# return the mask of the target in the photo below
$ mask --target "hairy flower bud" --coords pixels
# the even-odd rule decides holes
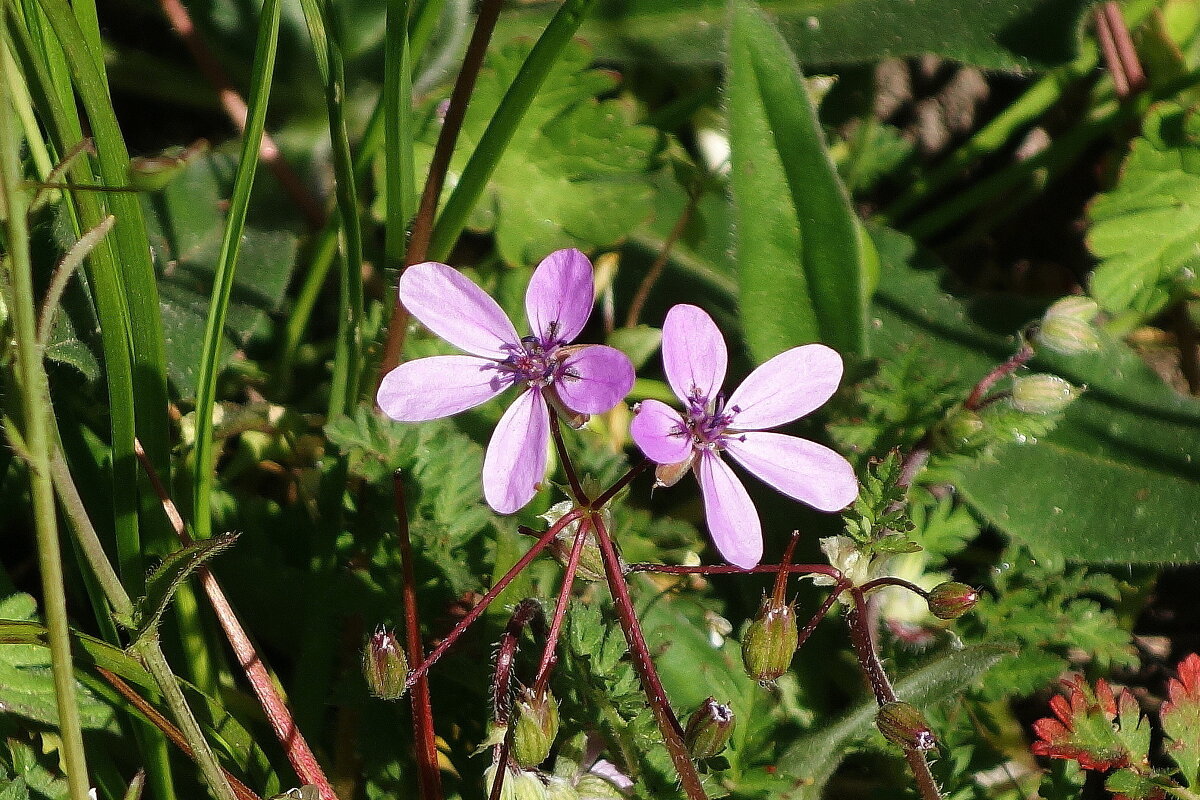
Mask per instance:
[[[712,758],[724,750],[732,733],[735,722],[735,717],[731,708],[718,702],[710,695],[688,719],[684,736],[685,742],[693,758],[700,760]]]
[[[880,707],[876,715],[876,726],[888,741],[907,750],[927,751],[936,748],[936,739],[929,725],[920,711],[910,704],[902,702],[891,702]]]
[[[512,744],[513,756],[520,765],[527,768],[535,767],[547,758],[558,732],[559,719],[557,702],[548,690],[536,694],[532,689],[523,689],[517,701],[515,709],[515,719]]]
[[[536,773],[527,771],[515,771],[509,770],[505,775],[500,794],[501,800],[548,800],[547,790],[545,785]],[[484,785],[489,797],[496,778],[496,768],[493,764],[484,771]]]
[[[799,640],[799,634],[794,609],[789,605],[777,605],[769,598],[764,602],[759,615],[747,629],[742,641],[742,656],[745,667],[749,675],[762,683],[772,683],[788,670]]]
[[[1090,298],[1074,296],[1068,296],[1054,303],[1046,312],[1035,336],[1037,342],[1052,351],[1066,355],[1074,355],[1099,349],[1100,343],[1096,330],[1092,323],[1099,310],[1098,305]]]
[[[978,591],[972,587],[958,582],[944,582],[936,586],[929,592],[928,601],[929,610],[935,617],[945,620],[954,620],[972,610],[977,603],[980,596]]]
[[[589,530],[581,552],[576,574],[581,579],[595,582],[604,581],[606,577],[602,556],[593,531]],[[581,522],[577,520],[566,525],[547,547],[554,558],[565,567],[569,560]],[[573,504],[569,501],[563,501],[553,506],[540,516],[551,526],[572,510]],[[601,513],[607,528],[612,529],[611,511],[606,508]]]
[[[401,646],[393,633],[380,626],[370,638],[365,649],[363,659],[363,673],[371,694],[381,699],[394,700],[403,696],[408,672],[408,661]]]
[[[1077,397],[1078,391],[1071,383],[1056,375],[1044,374],[1035,374],[1013,378],[1012,401],[1014,408],[1025,413],[1052,414],[1063,410]]]

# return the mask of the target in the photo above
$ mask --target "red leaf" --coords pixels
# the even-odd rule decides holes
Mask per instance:
[[[1034,754],[1048,757],[1075,760],[1085,769],[1103,771],[1129,766],[1135,759],[1113,725],[1119,715],[1123,718],[1132,709],[1136,721],[1136,702],[1123,690],[1116,696],[1106,682],[1099,681],[1094,692],[1079,675],[1062,681],[1067,695],[1054,696],[1049,703],[1055,718],[1044,718],[1035,722],[1033,728],[1039,739],[1031,745]]]

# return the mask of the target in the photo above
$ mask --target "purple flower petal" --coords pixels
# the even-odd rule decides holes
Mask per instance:
[[[591,312],[594,300],[593,270],[591,263],[583,253],[574,249],[564,249],[553,252],[540,263],[530,280],[526,294],[526,310],[531,329],[546,345],[573,341],[582,330]]]
[[[405,363],[391,371],[383,378],[377,396],[379,407],[392,419],[403,422],[420,422],[452,415],[480,404],[495,396],[513,383],[510,374],[497,369],[494,361],[473,356],[450,355],[425,358]]]
[[[756,510],[745,488],[727,464],[712,450],[702,451],[695,467],[702,491],[709,533],[722,556],[737,567],[748,568],[756,566],[761,559],[763,548],[761,524]]]
[[[459,348],[474,355],[504,360],[510,355],[510,348],[520,343],[520,338],[512,324],[496,302],[462,273],[446,265],[434,262],[425,262],[408,267],[401,276],[399,283],[399,299],[415,317],[434,333]]]
[[[771,432],[747,432],[739,435],[731,435],[724,441],[728,453],[750,472],[779,491],[822,511],[831,512],[841,510],[854,501],[858,494],[858,485],[853,468],[841,455],[822,445],[799,438]]]
[[[529,389],[518,396],[499,421],[486,450],[482,474],[485,498],[489,506],[500,514],[511,514],[523,507],[533,498],[545,476],[549,435],[549,420],[547,406],[539,389]]]
[[[662,353],[667,379],[676,394],[685,405],[697,396],[705,400],[715,397],[724,380],[727,363],[727,350],[722,336],[709,315],[695,305],[680,304],[672,307],[668,312],[663,326]]]
[[[611,347],[600,345],[589,345],[573,349],[564,361],[564,375],[555,381],[554,388],[562,402],[573,411],[585,414],[597,414],[606,412],[623,400],[633,386],[635,376],[634,369],[629,359],[623,352]]]
[[[630,434],[637,445],[648,458],[659,464],[677,464],[688,458],[692,450],[691,436],[684,431],[684,421],[679,413],[664,403],[653,399],[641,401],[630,426]]]
[[[819,344],[811,344],[790,349],[772,358],[753,371],[733,393],[726,404],[726,410],[735,410],[731,427],[741,430],[760,430],[781,425],[804,416],[824,404],[836,390],[841,379],[843,368],[841,357],[829,347]]]

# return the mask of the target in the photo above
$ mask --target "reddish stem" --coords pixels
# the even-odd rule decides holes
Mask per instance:
[[[534,694],[539,696],[544,692],[550,675],[557,661],[556,647],[571,591],[576,575],[583,548],[590,530],[590,522],[586,518],[581,520],[565,569],[563,581],[557,601],[554,614],[534,682],[533,689]]]
[[[842,577],[840,571],[831,566],[823,564],[761,564],[751,568],[743,568],[731,565],[706,565],[696,566],[666,565],[650,563],[635,563],[627,566],[626,572],[651,572],[669,574],[700,574],[707,575],[730,574],[753,574],[786,572],[788,574],[816,574],[826,576],[840,581]]]
[[[193,752],[180,730],[122,679],[114,673],[102,667],[96,666],[97,671],[108,683],[141,713],[189,758],[194,758]],[[254,792],[228,771],[222,768],[225,777],[239,800],[261,800]]]
[[[978,382],[964,403],[964,408],[974,411],[979,409],[986,394],[996,382],[1013,373],[1034,356],[1034,350],[1027,342],[1023,342],[1019,351],[1006,361],[993,369]]]
[[[180,0],[158,0],[163,12],[172,28],[182,40],[207,80],[218,94],[221,106],[238,131],[243,133],[248,113],[247,105],[220,64],[210,51],[202,35],[196,28],[187,10]],[[287,194],[303,213],[310,227],[319,228],[323,225],[325,213],[308,191],[299,177],[283,158],[278,147],[270,135],[264,132],[259,147],[260,158],[273,172]]]
[[[545,532],[541,534],[537,543],[503,575],[472,610],[460,620],[450,632],[424,660],[410,661],[419,665],[410,670],[406,683],[408,687],[413,686],[416,681],[424,676],[429,670],[477,619],[504,589],[561,531],[564,527],[580,517],[584,512],[580,509],[574,509],[561,518]]]
[[[519,603],[501,637],[496,659],[496,664],[493,682],[493,716],[497,724],[508,727],[502,742],[495,746],[493,762],[496,770],[489,796],[490,800],[499,800],[507,773],[512,738],[510,693],[512,668],[519,648],[520,631],[528,624],[545,623],[541,618],[541,609],[536,600],[528,599]]]
[[[799,632],[796,650],[802,647],[820,624],[843,591],[847,588],[848,584],[839,581],[833,591],[826,599],[806,624]]]
[[[781,560],[774,585],[772,600],[776,608],[782,608],[785,603],[787,581],[791,574],[788,569],[800,535],[798,530],[793,532]]]
[[[876,579],[866,582],[858,589],[865,595],[879,588],[887,586],[895,586],[904,588],[926,599],[929,597],[929,593],[919,586],[911,582],[896,577],[889,576]]]
[[[619,558],[600,514],[593,511],[591,517],[602,556],[609,587],[621,626],[630,650],[632,661],[683,787],[690,800],[708,800],[693,764],[683,739],[683,731],[668,702],[664,688],[654,666],[632,603]]]
[[[412,691],[411,698],[415,745],[418,764],[420,793],[424,800],[442,800],[443,796],[438,760],[428,678],[423,674],[407,681]],[[401,476],[399,472],[393,475],[394,498],[397,523],[397,537],[402,559],[403,581],[402,596],[405,620],[406,647],[409,663],[420,663],[424,656],[420,637],[419,616],[415,587],[414,561],[405,498]]]
[[[850,586],[849,590],[853,599],[853,606],[846,617],[852,643],[857,656],[879,705],[897,701],[897,696],[876,651],[871,630],[866,622],[867,601],[861,588]],[[941,800],[941,795],[923,753],[919,750],[904,748],[904,756],[910,767],[922,800]]]
[[[297,725],[282,695],[276,686],[262,658],[247,634],[216,578],[206,566],[198,570],[201,583],[226,637],[264,713],[298,777],[305,783],[316,786],[323,800],[338,800],[338,796]],[[177,537],[183,546],[191,546],[193,540],[177,508],[139,441],[135,439],[135,452],[152,486]]]
[[[694,188],[689,193],[689,197],[680,216],[664,242],[661,250],[639,285],[630,304],[625,322],[625,327],[632,328],[637,326],[642,310],[655,284],[661,276],[667,262],[671,250],[683,233],[694,212],[702,193],[702,189]]]
[[[445,179],[471,96],[502,6],[502,0],[483,0],[462,66],[451,94],[411,232],[405,263],[411,265],[424,261],[427,256],[438,202],[441,195]],[[408,312],[396,297],[388,323],[388,335],[378,377],[381,383],[384,376],[399,364],[408,316]]]
[[[577,506],[586,506],[590,503],[583,490],[566,447],[562,434],[559,417],[555,409],[552,405],[548,407],[550,422],[550,428],[557,454],[567,477],[573,498]]]
[[[591,502],[591,508],[600,510],[621,491],[639,474],[654,464],[647,458],[643,460],[629,469],[623,476]]]

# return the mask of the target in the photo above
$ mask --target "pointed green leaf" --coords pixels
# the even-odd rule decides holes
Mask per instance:
[[[727,67],[727,93],[732,174],[731,178],[742,318],[752,357],[761,362],[792,346],[821,341],[843,352],[864,353],[866,332],[865,246],[860,248],[859,225],[830,156],[804,78],[791,51],[771,21],[749,0],[735,0],[732,10]]]
[[[193,543],[170,554],[147,577],[147,594],[138,601],[135,612],[136,626],[135,641],[155,631],[177,588],[196,570],[236,542],[239,534],[229,533]]]

